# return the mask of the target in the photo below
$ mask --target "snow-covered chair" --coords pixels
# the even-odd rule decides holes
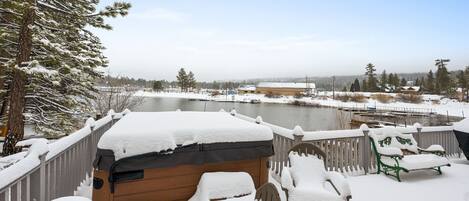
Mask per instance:
[[[290,167],[284,167],[281,176],[281,185],[286,194],[287,200],[292,201],[340,201],[349,200],[352,198],[350,188],[348,183],[342,174],[332,171],[326,171],[325,164],[326,154],[317,147],[312,144],[306,143],[301,143],[290,149],[289,154]]]
[[[276,187],[271,183],[267,183],[263,185],[256,191],[255,200],[258,201],[281,201],[280,198],[279,194]]]
[[[394,176],[400,183],[400,171],[406,172],[425,169],[434,169],[441,175],[441,166],[450,166],[450,163],[448,159],[444,157],[445,151],[441,145],[432,145],[425,149],[418,147],[417,143],[412,134],[404,134],[393,128],[384,128],[371,131],[369,135],[373,150],[375,154],[378,168],[377,173],[383,172],[387,175]],[[394,174],[390,174],[390,172],[394,172]]]

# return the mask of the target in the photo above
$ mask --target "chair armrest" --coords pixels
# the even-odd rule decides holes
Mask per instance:
[[[440,145],[434,144],[436,145],[432,145],[425,149],[419,147],[419,149],[418,147],[419,153],[429,153],[438,155],[442,155],[441,156],[445,154],[445,149]]]
[[[404,156],[402,150],[398,148],[394,147],[378,147],[377,150],[378,153],[383,156],[391,157],[395,157],[402,158]]]
[[[348,182],[344,176],[338,172],[332,171],[328,172],[326,172],[326,176],[327,180],[329,180],[335,189],[337,191],[338,191],[340,197],[341,197],[345,200],[347,200],[351,198],[351,190]]]
[[[289,191],[293,190],[295,187],[294,185],[293,178],[292,178],[288,167],[284,167],[282,172],[281,175],[281,187]]]

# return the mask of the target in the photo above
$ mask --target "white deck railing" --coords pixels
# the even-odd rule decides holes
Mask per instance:
[[[314,143],[326,153],[326,165],[328,169],[341,172],[345,174],[354,175],[366,174],[375,170],[376,166],[375,156],[373,154],[369,140],[368,133],[374,131],[365,125],[359,129],[324,131],[303,131],[301,127],[297,125],[294,129],[289,129],[263,122],[261,117],[253,118],[236,113],[236,111],[231,111],[232,115],[242,119],[271,127],[274,133],[273,143],[275,149],[275,153],[270,160],[270,168],[275,179],[279,179],[284,166],[288,166],[288,152],[290,148],[299,143],[304,142]],[[422,127],[419,123],[412,126],[403,128],[397,127],[400,132],[412,134],[416,140],[419,146],[425,148],[433,144],[440,144],[445,148],[447,157],[460,157],[461,153],[458,143],[454,134],[452,126]]]
[[[97,121],[89,119],[85,127],[48,145],[46,140],[37,139],[19,142],[24,145],[32,144],[27,153],[23,152],[18,154],[22,159],[5,169],[0,171],[0,201],[27,201],[31,200],[44,201],[60,197],[73,195],[77,187],[87,176],[91,175],[92,165],[96,152],[98,140],[116,121],[129,112],[128,109],[124,112],[115,114],[111,112],[105,117]],[[293,129],[289,129],[263,122],[261,117],[253,118],[231,111],[232,115],[244,120],[268,126],[274,131],[273,141],[276,154],[270,158],[270,168],[274,178],[278,180],[284,166],[288,165],[288,150],[296,144],[303,142],[313,143],[326,152],[327,156],[326,164],[328,169],[354,175],[363,174],[374,171],[376,163],[369,142],[368,133],[373,130],[364,126],[360,129],[327,131],[303,131],[301,127],[297,126]],[[459,148],[451,126],[431,127],[422,127],[417,124],[412,127],[398,128],[401,132],[413,134],[419,145],[423,147],[438,143],[444,147],[448,156],[460,156],[461,152]]]
[[[91,175],[92,169],[92,165],[96,152],[98,140],[116,121],[129,112],[128,109],[122,113],[114,113],[110,111],[107,116],[97,121],[92,119],[88,119],[85,126],[81,129],[52,143],[47,143],[46,139],[32,139],[20,142],[18,145],[31,145],[27,153],[18,153],[17,156],[23,158],[5,169],[0,171],[0,201],[27,201],[31,200],[42,201],[48,201],[60,197],[73,195],[75,190],[86,177]]]

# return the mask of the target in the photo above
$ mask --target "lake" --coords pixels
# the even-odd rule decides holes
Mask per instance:
[[[161,111],[173,111],[180,109],[183,111],[218,111],[223,108],[226,112],[235,109],[239,113],[255,118],[260,115],[264,121],[290,129],[299,124],[305,131],[326,130],[349,129],[351,128],[350,122],[352,118],[356,118],[353,113],[337,110],[336,108],[318,107],[299,106],[286,104],[264,103],[256,104],[227,102],[205,101],[197,101],[179,98],[168,98],[153,97],[144,99],[142,104],[132,109],[132,111],[150,112]],[[378,118],[373,120],[385,120],[388,122],[394,122],[403,125],[411,125],[416,122],[418,122],[425,126],[435,126],[447,123],[447,116],[435,115],[431,117],[409,117],[390,119],[386,119]],[[456,121],[460,118],[450,118],[450,121]]]
[[[175,98],[163,98],[153,97],[151,98],[145,98],[142,104],[132,110],[133,111],[144,111],[148,112],[159,111],[173,111],[180,109],[183,111],[218,111],[223,108],[226,111],[230,111],[235,108],[238,113],[255,118],[258,116],[262,116],[263,121],[267,122],[288,128],[292,128],[296,125],[300,125],[305,130],[327,130],[340,129],[344,127],[337,122],[340,118],[338,115],[338,110],[334,108],[325,108],[303,107],[285,104],[262,103],[260,104],[238,103],[228,102],[202,101],[192,101],[187,99]]]

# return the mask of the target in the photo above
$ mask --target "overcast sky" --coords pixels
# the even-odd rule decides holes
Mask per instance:
[[[174,80],[178,69],[183,67],[194,72],[197,79],[207,81],[216,80],[282,77],[322,76],[363,74],[365,65],[370,62],[376,64],[379,73],[385,68],[388,72],[425,72],[433,68],[434,60],[441,57],[451,59],[449,66],[450,70],[461,69],[469,64],[469,1],[419,1],[415,0],[389,1],[357,1],[269,0],[165,0],[131,0],[132,7],[127,17],[107,20],[114,27],[114,31],[96,31],[107,48],[105,54],[110,58],[110,70],[112,74],[128,76],[136,78]],[[104,0],[101,5],[111,4],[112,0]]]

